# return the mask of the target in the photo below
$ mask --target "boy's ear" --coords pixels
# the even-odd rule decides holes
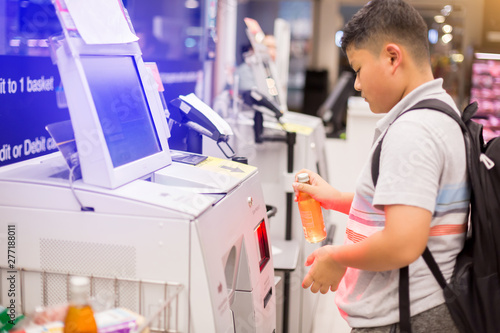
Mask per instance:
[[[402,60],[403,52],[400,46],[394,43],[389,43],[385,45],[384,50],[385,55],[392,69],[392,73],[393,73],[398,69],[401,64]]]

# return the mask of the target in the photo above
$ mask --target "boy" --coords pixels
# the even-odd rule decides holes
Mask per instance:
[[[357,183],[355,193],[343,193],[333,188],[316,174],[308,170],[312,185],[293,183],[295,191],[308,192],[326,208],[349,214],[344,245],[322,247],[311,254],[305,262],[312,267],[301,284],[313,292],[337,291],[336,302],[342,315],[355,332],[395,332],[398,328],[399,317],[398,298],[399,268],[409,265],[411,324],[414,332],[458,332],[446,307],[442,290],[420,256],[428,245],[446,279],[451,277],[457,255],[463,247],[470,193],[467,177],[464,140],[458,124],[445,114],[431,110],[416,110],[404,114],[391,125],[383,141],[378,182],[375,189],[371,176],[371,165],[373,150],[383,134],[399,114],[423,99],[433,98],[443,100],[457,110],[451,97],[442,89],[442,79],[434,80],[430,64],[426,24],[416,10],[402,0],[372,0],[357,13],[345,26],[342,46],[357,77],[354,85],[369,104],[373,113],[388,113],[377,123],[375,143]]]

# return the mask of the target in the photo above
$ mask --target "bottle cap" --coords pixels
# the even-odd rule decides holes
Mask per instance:
[[[310,179],[308,174],[306,173],[301,173],[297,175],[298,182],[302,183],[306,183],[309,182]]]
[[[87,293],[89,289],[90,281],[91,280],[87,277],[81,276],[73,276],[70,280],[70,287],[71,299],[73,303],[83,304],[86,303]]]
[[[86,292],[90,283],[90,281],[88,277],[80,276],[72,276],[70,280],[71,290],[74,292]]]

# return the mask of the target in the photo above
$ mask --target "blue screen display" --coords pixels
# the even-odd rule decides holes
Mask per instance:
[[[114,168],[160,152],[161,148],[137,68],[133,56],[81,56],[81,60],[99,118],[99,119]]]

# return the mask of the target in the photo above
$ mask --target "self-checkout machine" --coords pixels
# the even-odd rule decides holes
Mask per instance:
[[[14,304],[17,314],[31,312],[39,305],[55,305],[67,301],[67,283],[70,275],[87,275],[92,279],[90,295],[114,306],[123,306],[152,319],[152,326],[164,331],[197,332],[273,332],[276,326],[274,272],[267,231],[269,227],[257,168],[208,157],[198,164],[192,161],[205,157],[184,155],[190,164],[173,162],[167,143],[168,131],[163,108],[154,80],[144,65],[135,35],[131,31],[122,6],[114,1],[56,1],[55,6],[63,27],[64,37],[51,40],[70,111],[71,121],[49,125],[48,129],[62,151],[0,168],[0,243],[7,256],[1,260],[2,280],[11,279],[1,285],[1,304]],[[75,177],[81,172],[82,180]]]
[[[283,300],[278,299],[278,318],[283,317],[282,328],[284,332],[310,332],[319,296],[301,288],[301,281],[309,269],[302,266],[308,254],[321,245],[305,243],[300,217],[297,206],[294,202],[292,184],[296,172],[304,167],[317,172],[328,180],[325,152],[325,132],[321,118],[288,111],[283,96],[283,87],[279,82],[274,64],[264,43],[264,34],[257,21],[246,18],[245,22],[247,26],[247,35],[253,47],[253,54],[244,60],[251,67],[256,85],[254,90],[236,92],[238,87],[236,78],[233,95],[240,95],[242,100],[238,109],[225,119],[230,123],[235,134],[232,143],[237,154],[248,158],[248,163],[258,167],[262,180],[265,202],[277,208],[277,213],[270,221],[275,269],[280,271],[284,281]],[[324,211],[325,222],[329,225],[329,213]],[[328,238],[333,237],[333,231],[329,230]]]

